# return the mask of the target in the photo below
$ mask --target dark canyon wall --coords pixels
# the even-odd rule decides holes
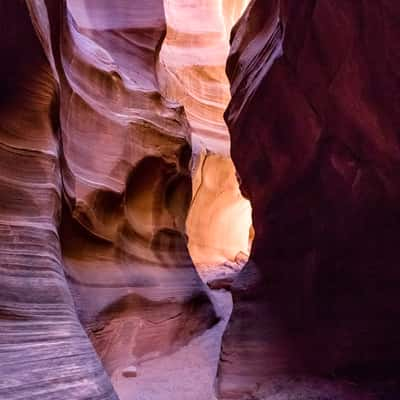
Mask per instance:
[[[400,6],[394,1],[336,1],[254,0],[233,31],[231,53],[227,68],[232,87],[232,100],[225,115],[231,134],[233,160],[240,175],[242,192],[251,200],[256,235],[249,263],[233,286],[234,311],[224,339],[218,386],[222,399],[301,398],[399,398],[398,381],[400,353],[400,251],[400,158],[399,135],[400,122],[399,73]]]

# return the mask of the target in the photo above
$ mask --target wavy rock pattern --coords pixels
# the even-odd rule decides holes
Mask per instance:
[[[187,231],[189,238],[189,246],[190,252],[197,265],[218,265],[227,260],[233,261],[242,255],[247,259],[251,244],[251,210],[250,203],[241,196],[234,166],[230,158],[219,154],[201,153],[196,158],[195,173],[193,181],[193,198],[187,220]]]
[[[229,50],[229,37],[232,26],[238,19],[249,0],[235,0],[231,1],[217,0],[208,0],[200,2],[193,0],[165,0],[165,7],[167,22],[167,33],[160,55],[161,66],[160,75],[164,93],[184,106],[192,129],[192,141],[195,154],[203,149],[207,149],[214,153],[229,155],[229,136],[226,125],[223,119],[223,113],[230,99],[229,83],[225,74],[225,65]]]
[[[203,284],[195,270],[188,252],[185,222],[192,195],[192,186],[189,165],[191,155],[189,128],[182,106],[167,100],[160,94],[156,70],[159,51],[166,29],[162,0],[146,1],[61,1],[29,0],[1,3],[1,18],[6,27],[1,44],[10,56],[2,67],[2,76],[9,77],[2,85],[0,138],[2,155],[2,194],[3,276],[0,326],[5,333],[1,338],[2,381],[0,395],[8,399],[30,398],[57,399],[66,397],[76,399],[116,399],[107,376],[80,323],[84,326],[109,375],[131,364],[173,351],[218,321]],[[17,169],[11,166],[17,160]]]
[[[234,30],[231,53],[227,69],[232,87],[232,99],[225,116],[231,132],[233,160],[241,177],[241,189],[251,201],[256,235],[249,263],[233,284],[234,311],[224,338],[223,353],[219,374],[220,399],[286,399],[291,398],[390,399],[399,397],[398,362],[400,358],[399,255],[397,240],[400,233],[399,209],[400,191],[399,125],[400,106],[398,93],[399,27],[400,7],[394,2],[347,2],[315,1],[253,1]]]
[[[187,222],[187,230],[189,238],[189,249],[195,264],[217,264],[229,259],[233,261],[239,252],[249,255],[249,232],[251,225],[251,206],[241,195],[235,174],[235,169],[230,157],[230,142],[228,130],[222,115],[230,99],[229,84],[225,72],[225,66],[229,48],[229,34],[234,22],[238,19],[249,0],[209,0],[200,2],[195,0],[164,0],[167,24],[167,33],[160,54],[159,77],[162,91],[166,96],[183,105],[190,124],[190,133],[192,148],[193,201],[191,205]]]
[[[62,182],[60,174],[59,146],[55,116],[57,85],[48,62],[33,29],[27,9],[22,1],[0,3],[0,14],[2,30],[1,52],[7,55],[1,64],[0,140],[1,168],[0,233],[1,237],[0,324],[0,350],[1,370],[0,399],[53,399],[67,398],[116,399],[111,384],[88,339],[78,320],[63,271],[63,264],[57,228],[60,220]]]

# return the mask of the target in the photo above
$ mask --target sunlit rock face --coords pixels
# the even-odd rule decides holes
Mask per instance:
[[[1,181],[3,186],[2,205],[3,269],[0,325],[6,329],[0,340],[7,352],[2,353],[0,396],[8,399],[33,398],[111,399],[116,398],[105,370],[112,376],[126,367],[173,351],[210,327],[217,321],[213,307],[188,253],[185,221],[192,197],[192,185],[189,165],[191,156],[189,126],[182,106],[161,96],[156,72],[159,52],[166,28],[162,1],[33,1],[6,2],[0,6],[2,23],[6,28],[0,44],[10,56],[3,65],[0,142],[3,149]],[[94,348],[103,362],[103,370]]]
[[[229,134],[223,117],[223,113],[230,99],[229,83],[225,73],[225,65],[229,50],[229,36],[232,27],[248,4],[248,0],[208,0],[204,1],[190,0],[164,0],[167,24],[167,33],[161,49],[158,75],[163,94],[183,105],[189,122],[192,151],[193,198],[187,222],[190,254],[196,264],[221,262],[227,259],[234,260],[238,253],[249,254],[249,232],[251,225],[251,210],[249,202],[241,196],[235,173],[235,169],[230,157],[230,143]]]
[[[223,117],[223,113],[230,98],[229,83],[225,73],[225,65],[229,50],[229,36],[232,27],[241,14],[248,0],[207,0],[203,1],[189,0],[164,0],[167,23],[167,32],[160,55],[161,65],[160,75],[164,93],[180,102],[184,107],[192,128],[192,139],[195,150],[199,147],[217,153],[229,155],[229,136]]]
[[[241,254],[248,255],[250,248],[251,207],[248,201],[244,200],[240,192],[234,167],[230,158],[217,154],[209,154],[201,153],[195,166],[196,173],[193,182],[193,197],[190,211],[187,221],[187,232],[190,239],[190,252],[197,264],[218,264],[228,260],[236,260]]]
[[[227,69],[232,86],[232,100],[225,116],[231,132],[232,157],[241,178],[241,190],[251,200],[256,235],[249,263],[234,284],[234,311],[225,336],[219,374],[220,399],[354,398],[389,399],[399,398],[398,365],[400,358],[399,246],[400,222],[399,218],[400,176],[398,69],[400,32],[399,28],[400,6],[395,2],[344,2],[340,4],[329,1],[272,1],[254,0],[234,30],[231,53]]]

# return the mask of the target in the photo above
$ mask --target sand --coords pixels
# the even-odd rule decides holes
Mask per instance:
[[[137,366],[137,376],[128,378],[123,376],[121,371],[116,373],[112,376],[112,382],[121,400],[215,400],[214,385],[220,355],[221,339],[232,310],[232,298],[230,292],[222,290],[208,290],[218,315],[222,319],[219,323],[200,336],[195,338],[187,345],[172,354],[145,362]],[[237,270],[237,266],[229,263],[222,266],[199,266],[198,271],[203,280],[207,281],[223,277],[233,273]]]

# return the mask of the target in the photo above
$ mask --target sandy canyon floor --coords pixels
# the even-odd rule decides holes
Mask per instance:
[[[195,338],[188,344],[172,354],[144,362],[137,366],[137,377],[124,377],[121,370],[112,375],[112,382],[121,400],[164,400],[168,399],[183,400],[215,400],[214,387],[220,353],[222,336],[232,310],[232,298],[230,292],[223,289],[217,290],[209,290],[209,295],[220,318],[220,322],[200,336]],[[214,280],[233,276],[242,266],[237,264],[228,262],[222,265],[214,266],[201,265],[197,267],[200,275],[204,282],[209,282]]]

